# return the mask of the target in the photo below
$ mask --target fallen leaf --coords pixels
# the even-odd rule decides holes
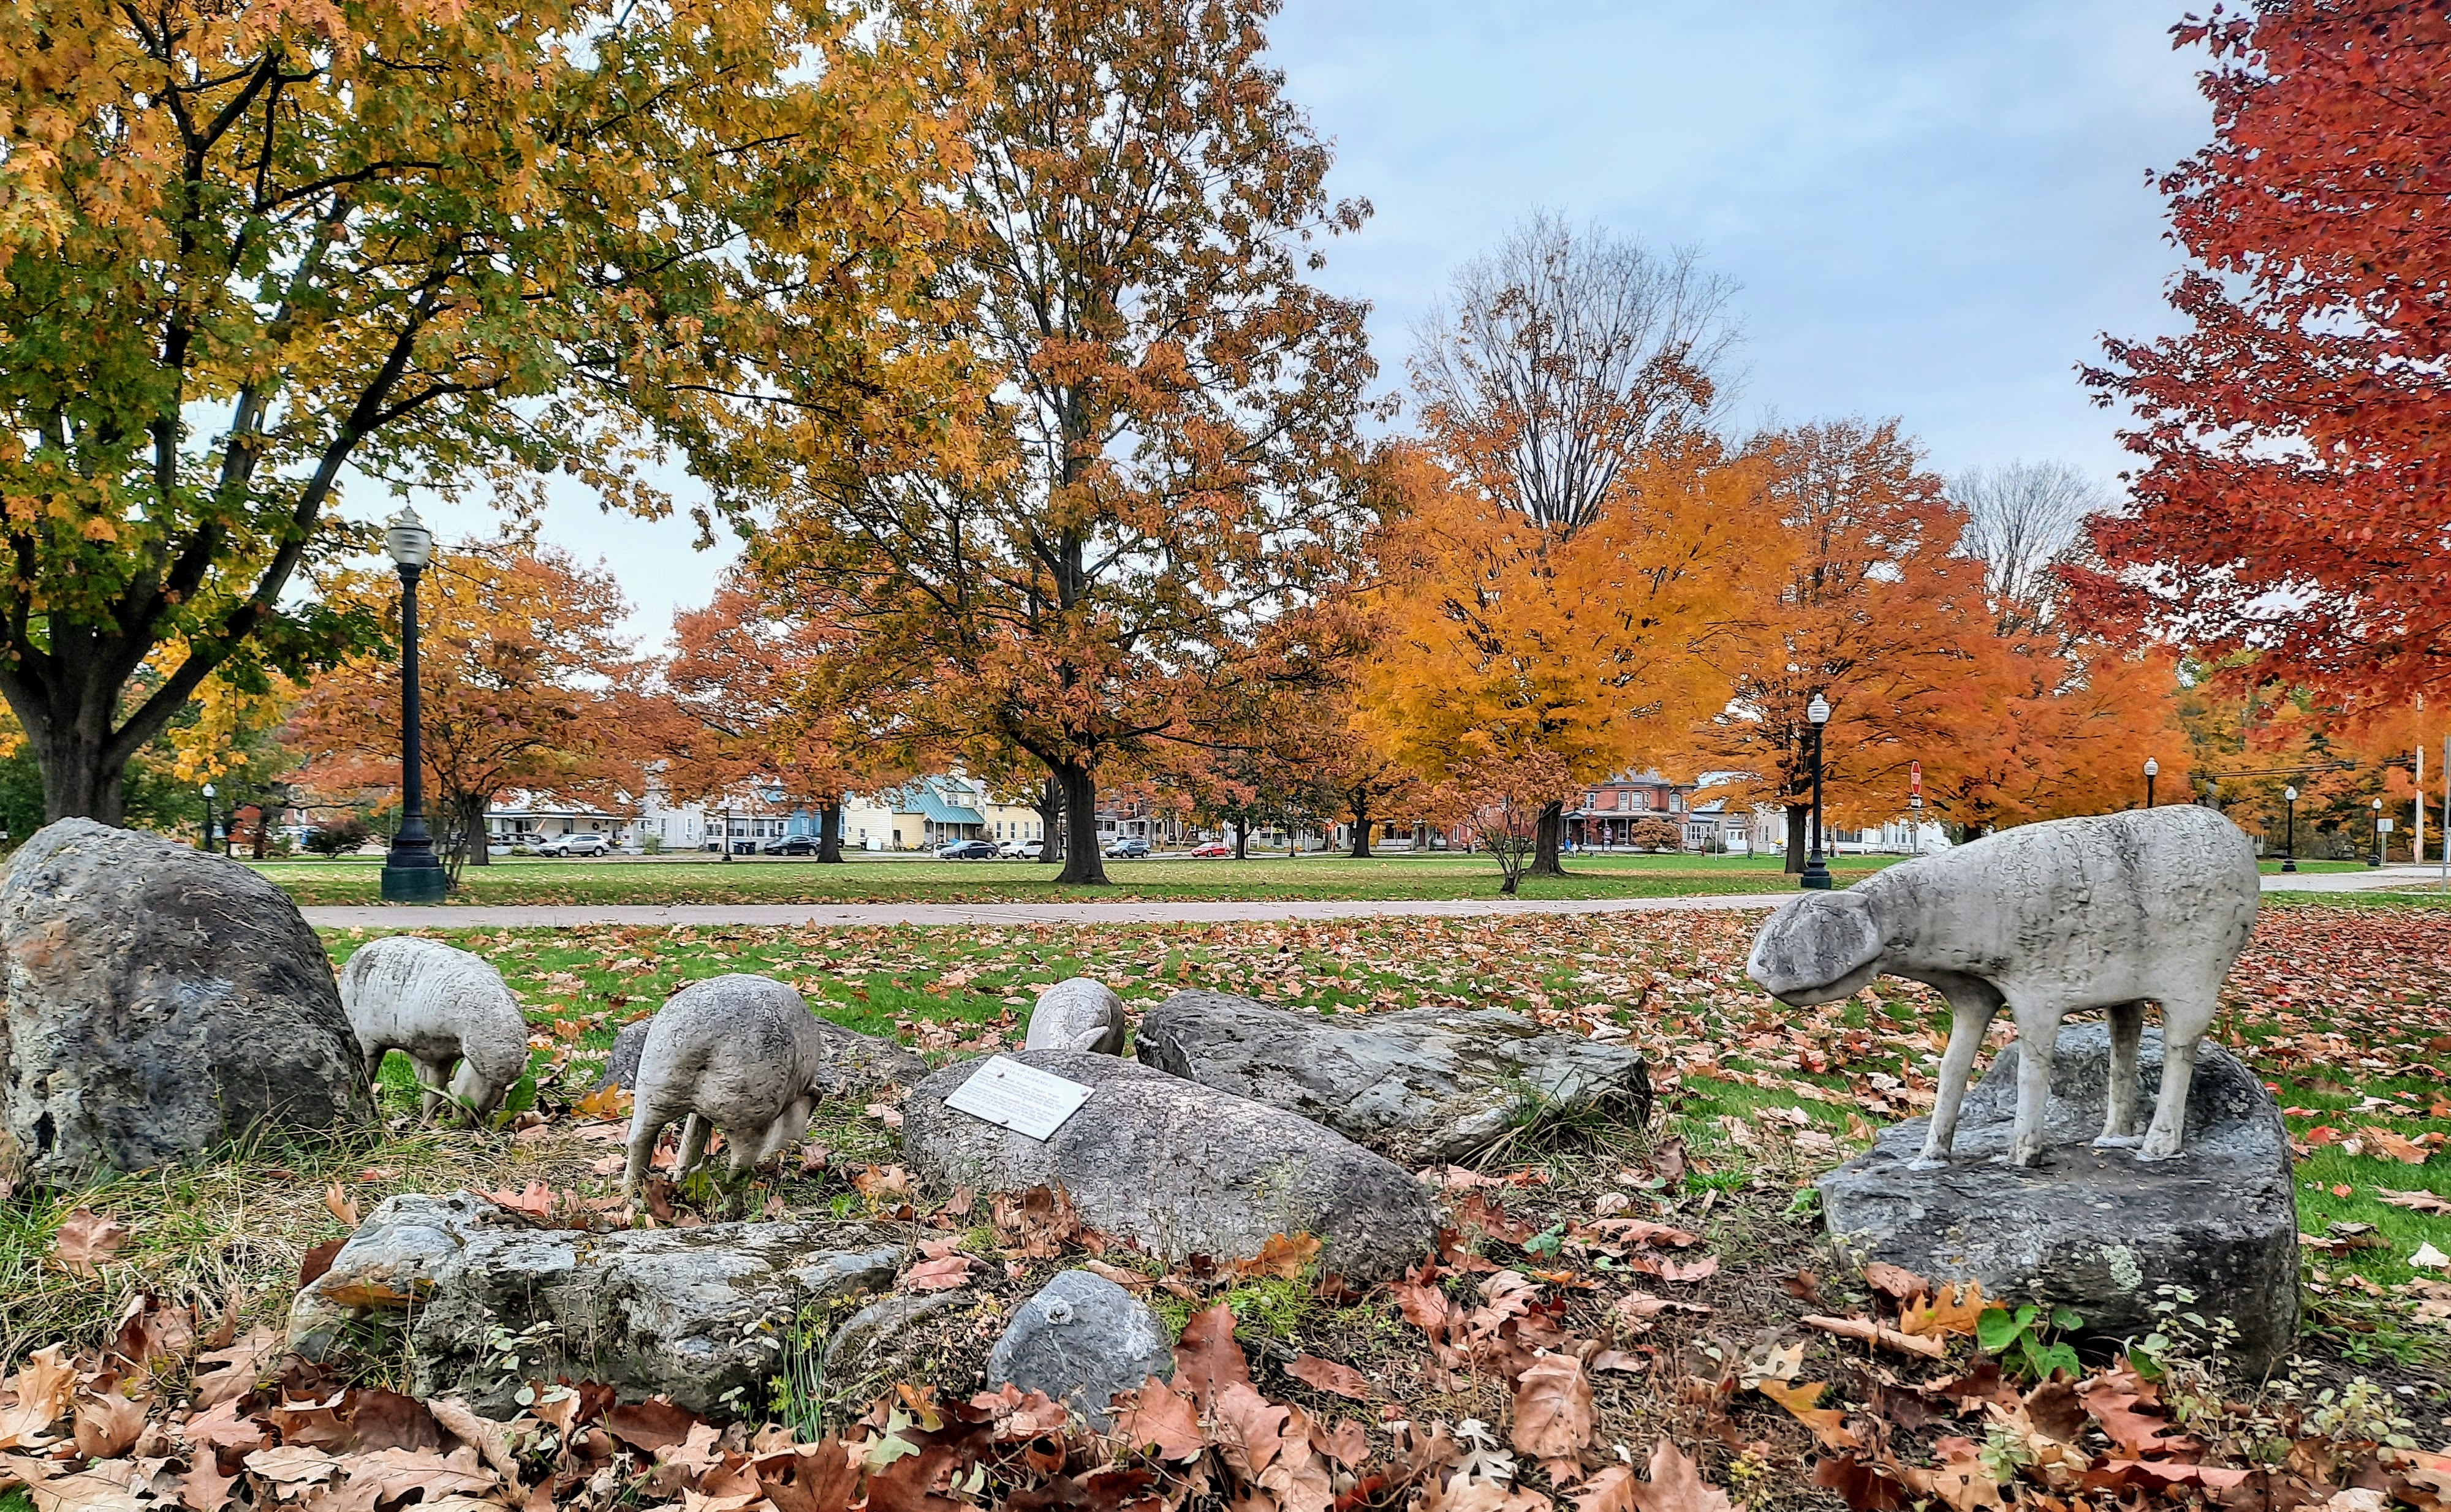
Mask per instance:
[[[1368,1401],[1370,1394],[1367,1378],[1351,1366],[1307,1354],[1299,1354],[1284,1367],[1287,1374],[1320,1390],[1357,1401]]]
[[[1297,1281],[1320,1251],[1321,1242],[1308,1234],[1290,1236],[1277,1234],[1267,1238],[1257,1256],[1236,1263],[1233,1268],[1238,1275],[1248,1277],[1265,1276]]]
[[[2421,1212],[2439,1214],[2451,1214],[2451,1200],[2429,1191],[2400,1191],[2378,1188],[2376,1193],[2379,1200],[2387,1205]]]
[[[2360,1129],[2360,1137],[2369,1148],[2402,1163],[2422,1166],[2428,1160],[2431,1151],[2416,1142],[2390,1130],[2374,1126]]]
[[[1537,1359],[1519,1376],[1514,1402],[1513,1446],[1519,1451],[1545,1461],[1575,1455],[1589,1443],[1595,1424],[1593,1389],[1579,1361],[1569,1354],[1547,1354]]]
[[[1874,1291],[1891,1299],[1901,1306],[1920,1297],[1928,1296],[1932,1290],[1931,1285],[1922,1277],[1892,1263],[1875,1261],[1866,1266],[1863,1271],[1864,1280]]]
[[[1649,1481],[1638,1480],[1627,1465],[1612,1465],[1601,1471],[1584,1489],[1572,1495],[1578,1512],[1734,1512],[1727,1494],[1702,1481],[1696,1463],[1679,1452],[1670,1441],[1662,1439],[1648,1463]]]
[[[902,1284],[905,1288],[914,1291],[929,1291],[951,1289],[967,1285],[972,1262],[970,1256],[955,1254],[921,1262],[904,1274]]]
[[[1175,1392],[1167,1383],[1151,1375],[1138,1392],[1119,1395],[1114,1433],[1135,1448],[1149,1449],[1164,1460],[1187,1461],[1198,1457],[1209,1443],[1193,1404]]]
[[[2438,1249],[2429,1242],[2421,1242],[2419,1248],[2410,1258],[2408,1264],[2414,1267],[2436,1269],[2451,1267],[2451,1256]]]
[[[1217,1391],[1230,1384],[1251,1385],[1247,1359],[1233,1336],[1235,1319],[1229,1304],[1222,1302],[1190,1316],[1176,1345],[1177,1381],[1190,1389],[1194,1401],[1206,1408]]]
[[[67,1216],[56,1232],[50,1253],[52,1261],[74,1275],[88,1277],[98,1274],[100,1265],[111,1259],[130,1231],[125,1226],[81,1207]]]
[[[74,1413],[73,1437],[79,1451],[90,1460],[116,1459],[127,1451],[144,1428],[147,1404],[112,1390],[80,1400]]]
[[[1845,1426],[1845,1411],[1840,1408],[1823,1408],[1816,1405],[1827,1387],[1823,1383],[1802,1383],[1792,1384],[1785,1381],[1766,1379],[1756,1384],[1754,1389],[1775,1402],[1810,1428],[1825,1449],[1849,1450],[1862,1446],[1858,1436]]]
[[[1931,1295],[1928,1306],[1906,1308],[1901,1317],[1900,1331],[1912,1336],[1940,1339],[1951,1335],[1975,1336],[1978,1320],[1987,1307],[1979,1282],[1969,1282],[1960,1286],[1940,1286]]]
[[[324,1206],[338,1221],[347,1227],[355,1229],[362,1220],[354,1198],[340,1182],[335,1181],[328,1186],[324,1197]]]
[[[33,1353],[14,1379],[16,1401],[11,1404],[0,1407],[0,1450],[42,1447],[53,1442],[48,1429],[70,1411],[76,1385],[77,1369],[65,1358],[65,1345],[55,1345]]]

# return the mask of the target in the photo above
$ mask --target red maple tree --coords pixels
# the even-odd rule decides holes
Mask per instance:
[[[2451,11],[2390,0],[2265,0],[2247,15],[2190,18],[2173,30],[2179,45],[2209,49],[2203,88],[2214,107],[2214,142],[2163,177],[2175,240],[2195,260],[2169,295],[2191,329],[2152,343],[2108,342],[2109,363],[2086,374],[2104,403],[2131,404],[2140,422],[2125,439],[2143,459],[2132,509],[2096,524],[2103,567],[2075,576],[2092,608],[2212,651],[2261,650],[2250,675],[2317,688],[2357,718],[2426,691],[2451,697],[2451,555],[2442,548],[2451,504]]]

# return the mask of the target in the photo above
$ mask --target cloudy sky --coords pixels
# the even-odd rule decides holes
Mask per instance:
[[[2093,406],[2073,375],[2105,331],[2136,336],[2168,328],[2160,292],[2178,265],[2146,178],[2203,143],[2209,114],[2193,83],[2198,56],[2172,52],[2166,30],[2178,12],[2151,0],[1770,0],[1739,7],[1641,0],[1287,0],[1273,39],[1290,91],[1338,150],[1332,191],[1369,199],[1377,211],[1363,231],[1332,245],[1328,285],[1369,300],[1383,377],[1400,383],[1413,326],[1452,271],[1529,210],[1544,207],[1664,246],[1689,245],[1741,286],[1735,307],[1745,331],[1737,425],[1849,414],[1901,417],[1944,472],[2014,459],[2065,458],[2110,482],[2122,464],[2112,416]],[[545,536],[614,568],[636,607],[634,633],[659,643],[675,608],[702,602],[729,552],[694,553],[690,522],[609,519],[575,497],[548,516]],[[479,528],[481,510],[442,510],[445,529]]]

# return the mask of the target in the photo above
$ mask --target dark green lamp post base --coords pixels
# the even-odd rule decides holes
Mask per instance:
[[[385,865],[381,873],[381,897],[384,902],[414,904],[438,904],[443,901],[446,893],[447,871],[437,864],[421,867],[400,867]]]

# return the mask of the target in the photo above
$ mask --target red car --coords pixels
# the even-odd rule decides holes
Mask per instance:
[[[1235,852],[1230,844],[1221,841],[1211,841],[1193,848],[1188,854],[1194,858],[1215,858],[1231,856]]]

